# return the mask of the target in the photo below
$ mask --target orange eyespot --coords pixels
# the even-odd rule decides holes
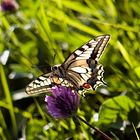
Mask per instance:
[[[91,85],[87,83],[84,83],[83,86],[83,88],[87,89],[91,88]]]

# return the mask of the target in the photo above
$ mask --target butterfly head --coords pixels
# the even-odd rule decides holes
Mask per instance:
[[[60,64],[56,65],[55,65],[50,69],[53,71],[59,70],[58,69],[59,66],[60,68]]]

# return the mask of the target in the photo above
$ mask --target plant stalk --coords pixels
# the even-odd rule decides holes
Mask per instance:
[[[93,126],[79,116],[76,117],[90,127],[100,134],[101,134],[101,136],[105,138],[107,140],[112,140],[112,138],[111,138],[103,132],[98,128]]]

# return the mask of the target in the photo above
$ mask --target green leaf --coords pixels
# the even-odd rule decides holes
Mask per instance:
[[[119,49],[126,62],[130,65],[131,69],[133,66],[133,65],[132,61],[133,63],[132,59],[127,51],[123,45],[118,41],[117,44],[117,46]]]
[[[128,119],[128,115],[130,112],[130,111],[134,109],[135,105],[131,99],[125,95],[123,95],[121,96],[115,97],[111,99],[109,99],[103,103],[100,109],[99,114],[99,122],[100,126],[101,124],[105,126],[110,127],[120,128],[122,124],[123,119],[124,120],[127,121]]]

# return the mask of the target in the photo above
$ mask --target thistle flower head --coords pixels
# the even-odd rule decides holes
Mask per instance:
[[[55,118],[59,119],[63,119],[69,117],[71,117],[76,114],[78,107],[80,103],[80,98],[77,92],[76,91],[72,91],[70,88],[63,86],[56,86],[51,89],[51,96],[46,95],[45,100],[46,103],[47,101],[47,106],[49,114],[50,114]]]
[[[16,0],[3,0],[1,3],[0,7],[2,11],[8,11],[12,12],[16,11],[19,7],[18,2],[17,4]]]

